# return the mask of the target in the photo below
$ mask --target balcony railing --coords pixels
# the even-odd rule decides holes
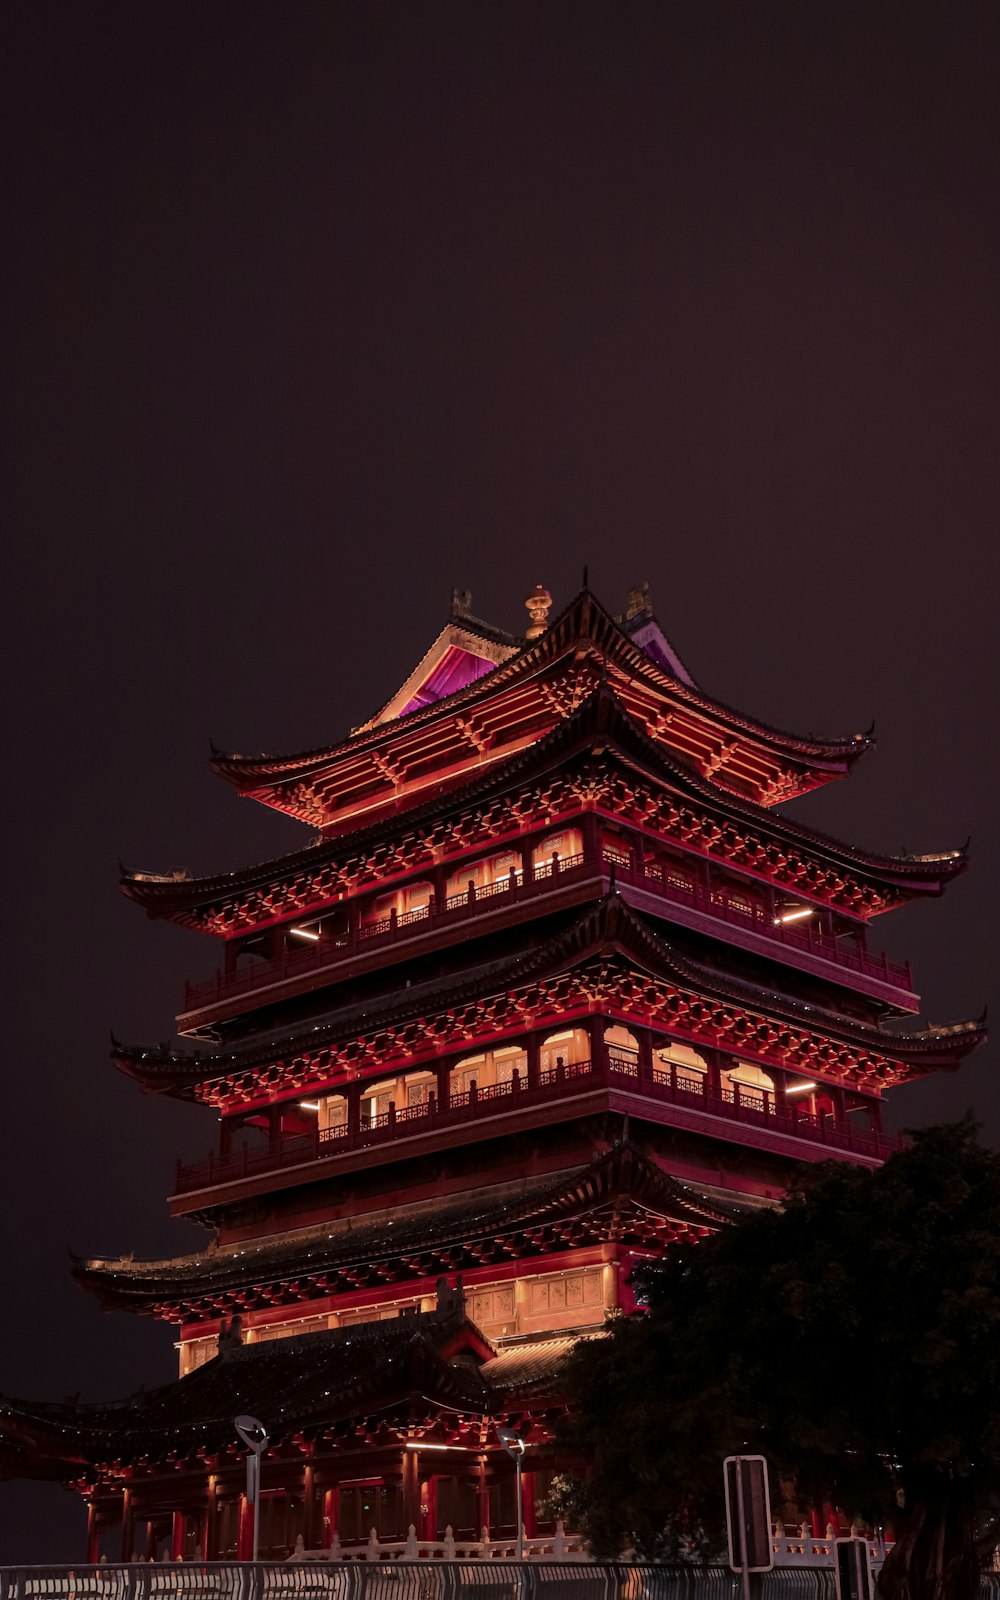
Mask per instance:
[[[483,888],[473,888],[414,911],[354,926],[338,935],[324,935],[300,949],[287,948],[275,962],[255,962],[229,973],[219,972],[206,981],[185,984],[184,1013],[303,977],[377,948],[404,942],[441,926],[460,922],[551,894],[563,885],[614,871],[617,881],[631,885],[670,904],[686,908],[725,925],[896,988],[913,992],[909,963],[893,963],[883,954],[874,955],[850,946],[810,926],[781,923],[763,909],[745,903],[720,889],[697,887],[659,862],[634,868],[628,857],[606,847],[536,865],[529,876],[513,874]]]
[[[601,1064],[582,1059],[539,1072],[534,1082],[515,1071],[510,1081],[453,1094],[440,1104],[433,1093],[424,1104],[389,1110],[373,1119],[288,1137],[260,1149],[247,1149],[176,1168],[175,1194],[182,1195],[274,1171],[300,1166],[458,1126],[488,1121],[495,1116],[574,1099],[597,1090],[625,1090],[661,1107],[672,1106],[778,1135],[801,1139],[864,1158],[881,1160],[903,1145],[901,1140],[856,1129],[849,1121],[839,1122],[801,1110],[794,1099],[781,1104],[771,1091],[733,1088],[712,1094],[708,1077],[660,1066],[644,1069],[634,1052],[610,1046]],[[659,1115],[650,1120],[671,1122],[670,1116]]]

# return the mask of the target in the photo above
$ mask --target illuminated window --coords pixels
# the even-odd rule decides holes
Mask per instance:
[[[773,1080],[756,1065],[740,1062],[720,1074],[723,1091],[732,1091],[738,1086],[740,1102],[763,1110],[766,1104],[765,1091],[773,1095]]]
[[[565,1066],[590,1060],[590,1038],[585,1029],[575,1028],[550,1035],[544,1042],[541,1048],[540,1057],[541,1070],[545,1072],[555,1069],[560,1061]]]

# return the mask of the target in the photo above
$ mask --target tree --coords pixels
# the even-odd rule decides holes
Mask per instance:
[[[670,1557],[683,1539],[706,1553],[723,1545],[722,1457],[759,1450],[802,1505],[831,1503],[872,1523],[893,1525],[897,1538],[879,1581],[885,1600],[964,1600],[976,1594],[984,1555],[996,1542],[1000,1501],[1000,1154],[980,1144],[974,1120],[918,1131],[911,1146],[874,1171],[831,1161],[802,1174],[780,1208],[753,1213],[700,1244],[673,1246],[663,1260],[635,1273],[645,1314],[611,1320],[606,1338],[578,1344],[566,1368],[572,1408],[564,1438],[593,1470],[568,1496],[599,1554],[613,1555],[629,1537],[647,1557]]]

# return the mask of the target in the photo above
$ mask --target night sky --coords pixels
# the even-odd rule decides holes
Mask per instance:
[[[648,577],[660,621],[705,691],[792,732],[853,733],[876,719],[879,745],[850,779],[797,804],[794,813],[847,840],[883,850],[952,848],[973,834],[972,867],[941,899],[904,910],[874,932],[873,945],[911,958],[930,1019],[976,1016],[991,996],[998,883],[996,557],[1000,420],[1000,8],[956,3],[488,3],[50,3],[22,0],[5,11],[5,145],[14,188],[4,214],[9,385],[6,802],[7,965],[1,1389],[24,1396],[118,1396],[176,1371],[169,1329],[102,1311],[69,1281],[67,1250],[165,1255],[199,1247],[203,1232],[165,1217],[173,1159],[207,1154],[215,1132],[210,1112],[144,1096],[108,1063],[109,1028],[131,1041],[167,1038],[183,980],[215,969],[215,943],[147,920],[118,893],[117,866],[224,870],[297,847],[309,831],[240,799],[208,772],[209,739],[234,750],[296,750],[332,741],[394,692],[445,620],[452,585],[472,589],[477,613],[520,631],[524,596],[541,580],[561,607],[579,587],[582,564],[611,610]],[[78,1559],[83,1513],[56,1487],[0,1488],[0,1559]],[[1000,1143],[1000,1109],[989,1046],[957,1076],[900,1093],[895,1126],[954,1116],[972,1104]]]

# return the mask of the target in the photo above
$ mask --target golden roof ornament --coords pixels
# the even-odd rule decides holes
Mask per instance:
[[[643,580],[641,586],[634,587],[627,592],[625,620],[630,621],[635,617],[643,613],[651,616],[653,612],[650,591],[650,586],[648,580]]]
[[[552,595],[540,584],[536,584],[535,589],[525,602],[531,621],[530,625],[526,631],[526,637],[530,642],[544,633],[548,624],[548,613],[552,605]]]

